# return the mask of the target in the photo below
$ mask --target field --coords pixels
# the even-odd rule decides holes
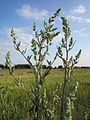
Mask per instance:
[[[75,110],[73,111],[74,115],[73,113],[74,119],[72,120],[85,120],[85,110],[86,112],[87,108],[90,108],[90,69],[83,69],[85,68],[81,69],[81,68],[79,69],[75,69],[74,72],[74,77],[75,81],[78,81],[79,83],[78,91],[77,95],[77,99],[75,103]],[[15,101],[15,105],[18,106],[17,109],[17,111],[13,111],[13,113],[15,112],[14,116],[15,116],[12,120],[21,120],[22,116],[23,113],[23,118],[26,118],[23,120],[27,120],[25,119],[29,117],[25,117],[29,115],[25,114],[25,111],[27,114],[29,104],[28,99],[28,98],[22,90],[16,86],[12,77],[8,74],[8,70],[0,70],[0,85],[8,86],[9,93],[12,100]],[[62,84],[64,75],[63,73],[63,69],[53,69],[46,79],[45,83],[45,87],[47,87],[47,89],[52,90],[57,83],[60,84]],[[19,70],[15,70],[15,76],[17,77],[21,77],[25,85],[27,90],[31,87],[34,82],[34,77],[32,73],[29,69],[17,69]],[[17,116],[17,118],[15,117]],[[16,116],[15,115],[16,113]]]

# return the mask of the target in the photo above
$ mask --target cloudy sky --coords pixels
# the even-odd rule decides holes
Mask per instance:
[[[18,37],[19,38],[17,39],[22,41],[22,46],[26,48],[30,48],[30,44],[33,37],[32,24],[33,26],[34,21],[36,21],[38,28],[39,29],[43,27],[43,20],[48,18],[50,16],[59,8],[63,9],[62,10],[60,16],[66,16],[68,18],[72,31],[72,35],[73,35],[75,40],[77,41],[72,53],[73,55],[77,53],[79,49],[82,49],[82,54],[78,64],[80,66],[90,66],[90,22],[90,0],[0,0],[0,64],[4,64],[5,62],[5,56],[7,52],[7,51],[11,51],[12,60],[14,64],[21,63],[26,63],[26,62],[22,56],[14,49],[10,35],[10,29],[13,27],[15,30]],[[53,41],[55,41],[53,45],[50,50],[51,54],[49,58],[52,59],[55,52],[56,48],[60,42],[63,32]],[[57,25],[60,31],[61,29],[61,24],[60,17],[57,20],[57,22],[56,27]],[[57,59],[57,60],[54,65],[54,66],[58,65],[62,63],[61,60]],[[28,53],[30,54],[30,50]]]

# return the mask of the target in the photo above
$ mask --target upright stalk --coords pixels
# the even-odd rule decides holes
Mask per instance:
[[[67,36],[65,36],[66,46],[65,50],[66,54],[65,52],[66,56],[65,59],[66,63],[64,67],[64,81],[62,90],[61,101],[61,111],[60,120],[63,120],[63,116],[65,105],[64,107],[65,103],[65,93],[66,85],[68,81],[68,71],[67,73],[68,69],[67,67],[68,61],[68,45]]]
[[[57,53],[55,56],[53,60],[51,61],[47,60],[46,57],[48,55],[50,46],[52,45],[52,41],[60,32],[56,29],[58,28],[54,27],[54,22],[57,16],[59,16],[61,9],[58,9],[54,14],[54,15],[50,17],[47,21],[44,21],[44,29],[43,29],[38,32],[37,30],[36,23],[33,24],[33,31],[35,34],[34,38],[32,40],[31,45],[32,55],[27,56],[25,53],[26,53],[26,48],[25,50],[21,50],[21,44],[20,40],[19,42],[15,39],[17,38],[15,33],[12,27],[11,34],[12,39],[13,37],[13,42],[15,49],[21,53],[26,60],[30,66],[33,73],[35,77],[35,85],[34,83],[33,87],[30,92],[30,99],[31,105],[29,110],[30,116],[31,119],[32,117],[32,120],[52,120],[54,119],[54,115],[55,109],[52,109],[51,105],[50,107],[49,105],[48,98],[46,94],[46,89],[44,89],[43,84],[44,84],[45,78],[49,73],[51,69],[52,64],[55,62],[57,55]],[[14,79],[17,86],[21,87],[21,84],[19,83],[18,82],[17,78],[16,80],[13,74],[13,67],[11,63],[10,56],[9,52],[6,56],[6,63],[9,69],[10,74],[12,75]],[[48,65],[48,68],[44,71],[42,71],[42,66],[44,61],[47,61]],[[53,100],[52,98],[53,104],[55,103],[55,99]],[[33,56],[33,58],[34,64],[31,60]],[[53,95],[50,97],[53,98]]]
[[[75,57],[74,59],[72,56],[69,58],[69,52],[73,47],[75,43],[73,40],[72,36],[69,42],[69,40],[68,40],[71,34],[71,32],[67,19],[65,17],[61,17],[63,26],[64,38],[63,37],[60,45],[58,48],[58,54],[59,58],[61,58],[63,62],[64,68],[64,79],[62,87],[61,99],[60,108],[61,108],[60,115],[60,120],[72,120],[72,112],[71,110],[73,109],[72,105],[74,101],[75,100],[72,100],[75,95],[77,86],[75,83],[75,87],[73,84],[74,87],[73,90],[73,94],[72,91],[68,91],[72,88],[71,84],[70,86],[71,78],[73,70],[75,64],[77,64],[77,62],[81,53],[81,49],[79,52]],[[63,48],[65,51],[65,53],[63,54]],[[65,54],[65,57],[64,55]]]

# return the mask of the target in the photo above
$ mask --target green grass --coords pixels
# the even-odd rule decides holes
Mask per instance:
[[[75,107],[74,114],[75,112],[74,116],[73,114],[74,118],[73,120],[84,120],[85,113],[84,115],[85,110],[89,107],[90,109],[90,69],[75,69],[74,72],[74,77],[75,81],[78,81],[79,82],[79,86],[77,96],[78,98],[75,103]],[[8,74],[8,70],[0,70],[0,85],[4,85],[8,86],[8,88],[10,92],[11,97],[16,101],[16,103],[19,107],[19,108],[23,109],[24,106],[22,105],[22,101],[26,101],[24,100],[26,99],[24,94],[21,89],[16,86],[12,77]],[[49,89],[53,89],[53,88],[56,84],[57,83],[62,84],[63,82],[64,75],[64,71],[59,69],[53,69],[50,73],[46,79],[45,83],[45,87],[47,87]],[[14,71],[16,72],[14,73],[16,77],[21,77],[26,87],[26,89],[29,89],[32,84],[33,82],[34,84],[34,76],[31,71],[32,70],[24,69],[19,69]]]

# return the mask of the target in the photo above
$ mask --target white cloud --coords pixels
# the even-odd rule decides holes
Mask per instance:
[[[71,14],[68,15],[67,18],[68,19],[74,22],[83,23],[90,23],[90,18],[84,17],[81,16],[81,14],[85,13],[87,11],[85,6],[81,4],[79,5],[70,11]]]
[[[20,27],[22,28],[17,27],[17,29],[15,26],[14,30],[16,34],[17,37],[17,41],[21,41],[21,45],[22,47],[20,48],[27,48],[28,49],[30,47],[31,41],[33,37],[33,35],[29,29],[27,28]],[[13,46],[12,37],[11,39],[10,34],[11,28],[7,28],[3,29],[4,32],[7,39],[6,41],[5,38],[2,38],[0,41],[0,51],[4,53],[4,51],[10,51],[14,52],[15,50]]]
[[[29,29],[21,28],[14,28],[15,32],[16,30],[17,39],[23,42],[23,44],[27,45],[26,46],[30,45],[31,41],[33,37],[33,34],[29,33],[31,32],[27,30]]]
[[[74,30],[73,32],[78,35],[83,36],[81,37],[87,36],[87,33],[85,32],[86,30],[86,28],[81,28],[83,29]]]
[[[24,5],[20,8],[15,11],[19,14],[17,15],[19,15],[28,19],[31,19],[32,18],[36,20],[40,20],[43,19],[43,18],[48,16],[48,11],[44,9],[42,10],[38,10],[37,8],[33,8],[29,5],[28,4]]]
[[[90,23],[90,18],[86,18],[85,21],[86,23]]]
[[[71,13],[80,14],[82,14],[86,12],[86,7],[85,6],[81,4],[82,5],[79,5],[72,10]]]
[[[14,28],[13,28],[15,32],[17,37],[17,41],[21,41],[23,46],[24,47],[28,48],[30,46],[32,38],[33,38],[33,35],[29,29],[30,28],[24,28],[22,27],[18,28],[20,27],[16,27]],[[9,37],[10,37],[10,34],[11,28],[8,28],[7,30],[6,28],[6,32]]]
[[[60,42],[64,36],[63,32],[62,34],[61,32],[59,35],[54,38],[55,41],[60,43]]]
[[[85,32],[85,29],[87,28],[83,28],[79,30],[75,30],[74,32],[77,33],[81,32],[79,33],[84,32]]]
[[[11,28],[6,28],[4,29],[3,30],[3,31],[5,35],[7,38],[7,40],[5,40],[5,38],[0,39],[0,59],[1,63],[3,63],[4,65],[5,61],[5,56],[8,51],[12,52],[11,53],[13,63],[25,63],[26,62],[22,56],[21,54],[17,53],[17,52],[14,47],[12,40],[12,37],[11,39],[10,34]],[[33,35],[29,29],[27,28],[17,28],[19,27],[15,28],[14,29],[16,33],[17,39],[17,41],[21,41],[21,49],[27,48],[28,51],[26,51],[30,53],[30,50],[31,46],[30,48],[31,41],[33,37]]]
[[[10,45],[7,41],[6,43],[4,39],[3,42],[0,42],[0,52],[4,52],[6,50],[10,50],[11,48],[11,43]]]
[[[12,45],[10,44],[12,43],[8,43],[10,42],[3,40],[5,39],[0,39],[0,62],[1,64],[5,64],[5,56],[8,51],[13,51],[14,50]]]
[[[83,51],[79,60],[78,65],[81,66],[90,66],[90,54],[87,52],[85,52]]]
[[[72,22],[84,23],[90,23],[90,18],[84,18],[80,16],[69,15],[68,14],[67,19],[74,21]]]

